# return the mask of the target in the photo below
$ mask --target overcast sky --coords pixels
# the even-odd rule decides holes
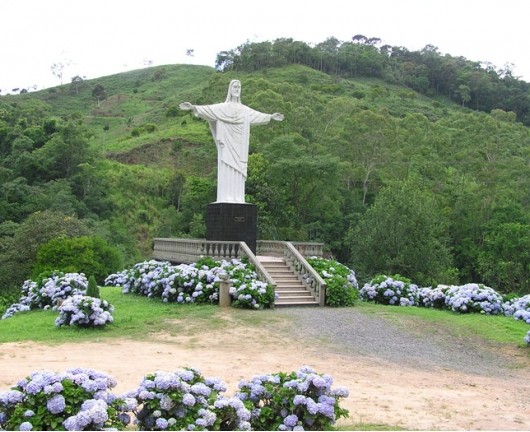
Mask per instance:
[[[342,41],[350,41],[355,34],[381,38],[383,44],[403,46],[410,50],[418,50],[429,44],[436,46],[442,54],[461,56],[474,61],[489,62],[499,68],[510,63],[515,76],[530,82],[530,0],[522,0],[296,0],[197,0],[0,0],[0,88],[3,95],[15,88],[43,88],[59,85],[61,81],[52,74],[51,66],[55,63],[69,64],[63,70],[63,82],[68,83],[75,74],[89,79],[143,67],[150,61],[154,65],[186,63],[214,66],[217,52],[234,48],[247,41],[258,42],[287,36],[313,45],[333,36]],[[188,49],[194,49],[194,57],[186,55]]]

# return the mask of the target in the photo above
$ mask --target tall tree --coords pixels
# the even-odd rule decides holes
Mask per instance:
[[[365,213],[350,237],[352,266],[367,277],[377,274],[400,274],[410,278],[419,284],[426,285],[441,283],[450,283],[456,281],[456,272],[452,265],[452,259],[448,244],[447,221],[434,197],[429,193],[420,189],[414,181],[410,180],[403,184],[394,184],[383,189],[376,198],[374,203]]]

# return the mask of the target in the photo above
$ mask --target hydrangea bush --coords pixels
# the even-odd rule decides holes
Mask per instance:
[[[522,320],[529,324],[530,324],[530,293],[522,297],[513,299],[504,303],[503,306],[504,314],[507,316],[511,316],[517,320]]]
[[[204,378],[198,369],[186,368],[172,372],[158,372],[145,376],[137,390],[129,395],[135,397],[139,404],[136,414],[137,418],[136,422],[140,430],[250,430],[250,413],[239,399],[228,399],[221,395],[226,390],[226,386],[217,378]]]
[[[101,327],[109,323],[113,322],[112,312],[114,311],[114,307],[105,300],[89,296],[76,294],[66,299],[59,307],[59,315],[55,321],[55,326],[70,326],[74,325],[80,327]]]
[[[461,286],[450,286],[445,292],[445,303],[448,308],[456,312],[464,313],[477,312],[493,315],[501,313],[503,302],[502,296],[493,289],[482,284],[471,283]]]
[[[449,286],[443,285],[439,285],[435,288],[429,287],[420,288],[418,292],[418,305],[423,307],[441,309],[445,308],[445,302],[446,296],[445,294]]]
[[[327,286],[326,297],[326,304],[329,306],[353,306],[358,298],[358,283],[354,271],[334,260],[330,260],[319,257],[311,257],[306,260],[319,274],[325,281]],[[306,275],[305,279],[309,279],[309,275]]]
[[[257,274],[252,267],[245,263],[237,260],[232,260],[230,263],[225,261],[221,263],[221,270],[226,272],[231,282],[230,294],[232,298],[232,306],[237,307],[255,309],[266,307],[270,307],[274,304],[275,296],[273,288],[263,281],[259,280]],[[216,291],[216,300],[218,300]]]
[[[4,430],[101,430],[109,428],[122,429],[129,423],[130,419],[124,412],[135,408],[135,401],[118,398],[110,392],[116,385],[116,381],[111,377],[103,373],[90,369],[75,368],[62,373],[55,373],[46,371],[35,372],[28,377],[19,381],[11,391],[0,392],[0,429]]]
[[[205,259],[196,263],[173,266],[168,262],[161,262],[153,260],[138,263],[132,269],[108,276],[105,281],[106,286],[121,286],[124,293],[132,293],[155,298],[161,298],[165,302],[190,303],[218,303],[220,275],[226,272],[232,283],[232,288],[230,292],[233,306],[257,309],[271,307],[274,302],[274,290],[271,286],[259,280],[255,271],[251,266],[239,260],[223,261],[219,262],[209,259]]]
[[[18,303],[11,305],[3,315],[2,319],[8,318],[19,312],[36,309],[56,309],[59,303],[73,295],[85,293],[88,286],[88,281],[84,274],[80,273],[66,273],[55,271],[43,273],[35,280],[26,280],[21,287],[22,294]]]
[[[274,374],[258,376],[248,381],[241,381],[236,397],[242,400],[252,414],[250,422],[254,430],[328,430],[339,418],[348,416],[348,411],[340,407],[340,399],[348,396],[348,391],[344,388],[338,387],[332,391],[331,387],[333,380],[331,376],[318,374],[312,369],[308,367],[302,367],[299,371],[288,374],[282,372]]]
[[[363,300],[379,303],[406,306],[418,306],[441,309],[448,309],[458,313],[480,313],[490,315],[504,314],[524,321],[530,325],[530,294],[519,298],[515,298],[503,303],[503,297],[493,289],[482,284],[471,283],[460,286],[439,285],[434,288],[429,287],[419,288],[412,284],[404,278],[400,278],[402,282],[396,282],[397,277],[391,278],[384,276],[378,276],[360,290],[360,295]],[[530,330],[523,340],[530,345]],[[401,297],[405,293],[405,298]]]
[[[36,372],[21,381],[10,391],[0,393],[0,430],[122,430],[133,422],[139,430],[328,430],[339,418],[348,416],[348,411],[339,406],[340,399],[348,396],[348,391],[341,387],[331,389],[333,379],[328,375],[318,374],[308,367],[303,367],[298,372],[273,374],[256,377],[249,381],[241,381],[238,394],[230,398],[223,395],[226,390],[225,384],[217,378],[204,378],[198,369],[186,368],[172,372],[159,371],[144,377],[138,388],[120,397],[115,396],[110,390],[116,386],[116,381],[104,373],[89,369],[75,368],[62,373]],[[135,420],[131,423],[131,415],[136,416]]]
[[[366,301],[372,301],[376,303],[387,305],[410,306],[418,306],[418,294],[419,288],[408,279],[399,275],[395,275],[391,277],[383,275],[378,275],[360,289],[359,293],[362,299]]]

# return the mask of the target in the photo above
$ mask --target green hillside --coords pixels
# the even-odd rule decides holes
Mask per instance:
[[[252,129],[246,199],[259,207],[259,238],[325,242],[331,253],[356,270],[361,278],[377,273],[399,273],[421,284],[464,282],[483,282],[501,292],[530,292],[530,129],[516,120],[516,114],[496,108],[489,113],[470,110],[441,95],[426,96],[407,87],[374,77],[344,77],[296,64],[277,67],[220,72],[205,66],[175,65],[159,66],[66,85],[33,93],[0,96],[0,291],[15,286],[31,274],[39,245],[57,236],[98,235],[120,250],[125,265],[150,256],[154,236],[202,237],[205,231],[203,217],[206,205],[215,200],[216,152],[207,123],[177,109],[179,103],[209,104],[224,101],[230,79],[241,79],[243,103],[259,111],[284,113],[285,121]]]

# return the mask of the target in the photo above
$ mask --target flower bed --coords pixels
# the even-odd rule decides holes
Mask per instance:
[[[106,428],[112,428],[123,429],[128,423],[128,418],[123,415],[123,410],[128,409],[124,404],[124,400],[116,397],[109,391],[116,386],[116,381],[111,377],[103,373],[90,369],[69,369],[66,373],[36,372],[21,381],[10,391],[0,393],[0,429],[15,430],[99,430]]]
[[[2,319],[8,318],[19,312],[36,309],[56,309],[59,303],[73,295],[85,293],[88,286],[88,281],[84,274],[74,273],[66,273],[55,271],[41,274],[37,280],[26,280],[21,287],[22,294],[18,303],[11,305],[3,315]]]
[[[358,298],[358,285],[355,272],[342,264],[334,260],[330,260],[318,257],[311,257],[306,260],[319,274],[325,281],[327,286],[326,295],[326,304],[329,306],[353,306]],[[305,280],[310,276],[307,274]]]
[[[477,312],[493,315],[501,313],[503,303],[501,295],[491,288],[481,284],[470,283],[462,286],[450,286],[445,292],[445,303],[448,308],[456,312],[464,313]]]
[[[360,289],[360,295],[363,300],[368,301],[372,301],[376,303],[387,305],[414,306],[418,306],[418,294],[419,288],[408,279],[398,275],[391,277],[380,275],[374,278]]]
[[[446,292],[450,287],[446,285],[438,285],[437,287],[433,288],[430,287],[420,288],[418,292],[418,305],[423,307],[441,309],[445,308]]]
[[[460,313],[480,313],[490,315],[504,314],[524,321],[530,325],[530,294],[522,297],[513,299],[503,304],[502,296],[493,289],[482,284],[467,284],[460,286],[439,285],[435,288],[427,287],[421,289],[412,284],[406,278],[401,278],[401,281],[396,281],[397,277],[391,278],[384,276],[378,276],[360,290],[362,300],[384,304],[406,306],[418,306],[441,309],[448,309]],[[524,338],[525,343],[530,344],[530,330]]]
[[[272,307],[274,300],[274,293],[273,288],[264,282],[259,280],[255,271],[251,266],[238,260],[216,262],[210,259],[206,259],[197,263],[174,266],[167,262],[161,262],[153,260],[136,264],[133,268],[109,276],[105,281],[106,286],[121,286],[124,293],[133,293],[150,297],[162,298],[163,302],[192,303],[218,303],[220,275],[226,273],[232,284],[231,294],[233,306],[256,309]]]
[[[112,312],[114,311],[114,307],[105,300],[83,295],[75,295],[66,299],[59,307],[60,316],[56,318],[55,323],[57,327],[71,325],[82,327],[101,327],[109,323],[113,322]]]
[[[239,400],[225,398],[222,394],[226,390],[226,386],[218,379],[204,378],[198,370],[191,368],[186,368],[175,372],[158,372],[145,376],[137,390],[129,394],[138,400],[137,421],[138,427],[143,430],[250,430],[250,413]]]
[[[530,324],[530,294],[528,294],[519,298],[515,298],[509,301],[504,303],[503,308],[505,316],[511,316],[517,320],[522,320],[529,324]]]
[[[252,411],[251,423],[254,430],[328,430],[339,418],[348,416],[348,411],[339,407],[340,399],[348,396],[348,391],[340,386],[332,391],[331,387],[333,380],[331,376],[318,374],[312,369],[308,367],[302,367],[298,372],[270,374],[255,377],[249,381],[242,381],[239,385],[240,391],[235,396],[242,400],[248,409]]]
[[[348,396],[348,390],[341,387],[330,389],[333,382],[332,376],[317,373],[309,367],[303,367],[298,372],[270,374],[239,382],[239,392],[232,398],[225,397],[226,386],[218,378],[204,378],[198,369],[186,368],[172,372],[159,371],[144,377],[138,388],[120,397],[116,397],[109,391],[117,385],[114,379],[103,373],[88,369],[71,369],[64,373],[36,372],[21,381],[10,391],[0,393],[0,430],[121,430],[131,423],[131,414],[136,417],[133,422],[141,430],[328,430],[339,418],[348,416],[348,411],[340,407],[340,399]]]

